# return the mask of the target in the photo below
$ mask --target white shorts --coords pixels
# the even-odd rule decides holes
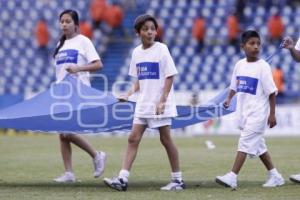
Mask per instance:
[[[158,128],[164,126],[171,125],[172,121],[172,118],[162,118],[158,119],[150,118],[141,118],[135,117],[133,121],[133,124],[136,124],[147,125],[148,128]]]
[[[267,147],[265,143],[265,139],[263,137],[263,133],[259,133],[247,130],[242,130],[241,133],[241,135],[239,139],[238,147],[238,151],[246,153],[250,156],[259,156],[267,152]]]

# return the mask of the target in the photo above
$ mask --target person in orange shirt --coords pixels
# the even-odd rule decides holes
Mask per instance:
[[[79,25],[80,33],[85,36],[88,37],[91,41],[93,37],[93,31],[91,25],[85,20],[81,20],[80,24]]]
[[[239,22],[237,17],[235,13],[234,14],[230,14],[227,18],[226,24],[227,26],[228,36],[228,40],[229,44],[235,46],[238,51],[240,49],[239,42],[239,35],[240,31]]]
[[[45,20],[43,19],[42,19],[38,21],[35,28],[35,34],[38,45],[38,47],[42,49],[46,49],[49,41],[50,36],[49,35],[48,27]]]
[[[279,45],[282,39],[284,32],[285,27],[284,26],[282,19],[278,12],[277,11],[274,15],[270,16],[270,18],[268,20],[268,25],[267,23],[268,29],[268,33],[269,33],[268,37],[270,42],[276,45]]]
[[[124,14],[122,8],[117,4],[115,3],[110,6],[109,6],[107,10],[108,10],[107,15],[107,19],[106,19],[108,24],[113,28],[119,28],[122,24],[124,16]]]
[[[282,100],[279,98],[282,98],[284,93],[284,74],[282,70],[278,65],[272,72],[273,78],[273,79],[278,90],[278,95],[277,93],[278,100]]]
[[[93,28],[98,28],[102,21],[106,20],[107,16],[107,5],[106,0],[92,0],[90,6],[90,15],[93,22]]]
[[[197,50],[199,52],[201,52],[204,46],[204,42],[205,32],[205,19],[201,16],[200,15],[195,19],[193,27],[192,32],[193,37],[198,41]]]

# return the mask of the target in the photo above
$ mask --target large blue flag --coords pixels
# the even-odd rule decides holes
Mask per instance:
[[[0,128],[10,128],[18,130],[23,130],[56,133],[91,133],[110,132],[118,130],[131,129],[134,114],[135,102],[120,102],[110,94],[96,90],[83,84],[75,78],[68,75],[64,80],[58,83],[53,83],[49,90],[39,94],[32,98],[4,109],[0,110]],[[231,113],[235,110],[235,103],[234,101],[228,109],[223,108],[222,103],[225,99],[228,91],[226,89],[203,106],[194,107],[190,106],[177,106],[178,116],[173,119],[172,128],[180,128],[208,120],[213,118],[218,117]]]

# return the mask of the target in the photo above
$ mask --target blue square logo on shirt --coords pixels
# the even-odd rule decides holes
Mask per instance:
[[[250,94],[255,95],[257,90],[258,80],[258,79],[250,77],[244,76],[237,76],[237,92],[249,93]]]
[[[57,65],[67,63],[72,63],[77,64],[78,60],[78,50],[70,49],[65,50],[59,51],[56,57],[56,63]]]
[[[137,70],[137,75],[139,80],[150,79],[159,79],[159,63],[157,62],[141,62],[143,63],[138,63],[136,64]]]

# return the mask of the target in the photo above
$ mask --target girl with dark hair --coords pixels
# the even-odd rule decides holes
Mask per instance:
[[[79,18],[77,12],[73,10],[65,10],[59,15],[60,27],[63,33],[53,55],[55,62],[57,82],[61,82],[68,73],[75,77],[84,84],[90,86],[89,72],[95,71],[99,69],[103,66],[100,58],[92,42],[86,37],[80,34],[79,33]],[[94,177],[96,178],[102,175],[105,165],[106,154],[103,152],[97,152],[85,139],[78,135],[72,134],[59,134],[61,152],[65,170],[64,174],[54,179],[57,182],[75,182],[75,176],[72,167],[72,152],[71,143],[76,145],[88,153],[92,157],[94,166]]]

